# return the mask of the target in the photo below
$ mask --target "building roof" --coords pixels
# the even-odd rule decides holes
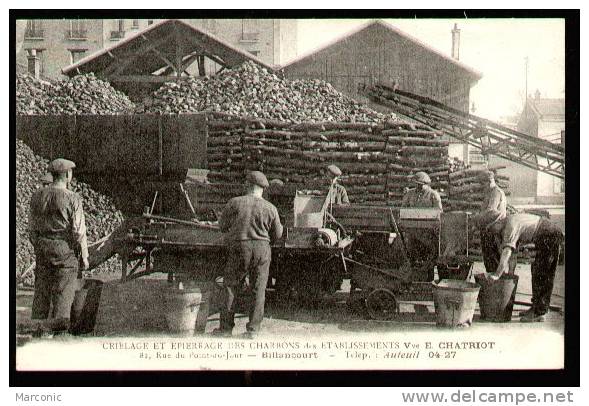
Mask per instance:
[[[442,58],[449,63],[464,71],[473,78],[475,82],[482,78],[482,73],[455,59],[448,56],[416,38],[385,22],[381,20],[375,20],[369,22],[350,32],[341,36],[318,48],[304,54],[285,64],[280,68],[285,69],[292,65],[297,64],[314,57],[319,53],[335,45],[348,40],[354,36],[359,35],[367,31],[377,28],[384,28],[390,32],[410,41],[424,49]]]
[[[61,70],[65,75],[72,76],[77,74],[93,72],[97,74],[109,72],[115,72],[119,75],[149,75],[170,65],[170,61],[175,62],[180,58],[186,59],[197,54],[203,54],[223,66],[229,68],[239,65],[247,61],[252,61],[272,71],[273,67],[251,54],[241,50],[221,39],[205,31],[179,20],[164,20],[151,25],[111,46],[100,50]]]
[[[533,112],[540,118],[555,118],[564,119],[565,113],[565,99],[543,98],[529,98],[528,102]]]

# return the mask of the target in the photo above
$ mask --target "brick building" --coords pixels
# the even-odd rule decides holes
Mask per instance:
[[[97,51],[110,46],[141,31],[148,26],[160,20],[130,19],[88,20],[64,19],[62,20],[27,20],[22,48],[17,54],[17,64],[20,71],[27,70],[29,63],[36,63],[40,76],[50,79],[62,78],[61,69]],[[237,48],[251,53],[270,65],[277,65],[297,55],[297,20],[273,19],[185,19],[184,21],[219,37]]]

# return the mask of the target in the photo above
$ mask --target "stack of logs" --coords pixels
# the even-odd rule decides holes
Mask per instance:
[[[208,166],[211,171],[207,178],[212,182],[243,182],[245,172],[249,170],[262,170],[270,179],[280,179],[287,184],[302,189],[324,189],[330,180],[321,176],[321,170],[330,164],[337,164],[344,173],[340,182],[346,187],[351,203],[399,205],[405,188],[413,187],[408,176],[418,171],[424,171],[432,176],[432,186],[438,190],[446,188],[448,183],[447,141],[440,140],[437,134],[418,125],[389,121],[382,123],[289,123],[240,117],[234,117],[219,113],[211,113],[208,129]]]

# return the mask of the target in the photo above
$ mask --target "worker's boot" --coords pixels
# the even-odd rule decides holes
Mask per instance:
[[[519,313],[519,317],[528,317],[533,314],[534,314],[534,309],[535,308],[531,307],[526,310]]]
[[[520,313],[520,322],[528,323],[531,322],[544,322],[546,318],[546,314],[545,313],[541,314],[537,313],[536,312],[534,308],[532,308],[528,310],[528,311]]]
[[[220,328],[217,328],[213,330],[211,334],[214,336],[219,337],[231,337],[232,335],[232,330],[228,330]]]

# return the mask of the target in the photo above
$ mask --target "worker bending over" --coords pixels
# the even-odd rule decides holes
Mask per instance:
[[[436,230],[421,230],[417,232],[406,232],[405,236],[407,240],[408,252],[410,260],[414,263],[420,263],[422,264],[418,279],[430,281],[434,279],[434,268],[437,261],[439,240]],[[409,190],[404,196],[402,202],[402,207],[413,208],[430,208],[442,210],[442,205],[439,193],[430,187],[431,179],[425,172],[417,172],[409,178],[417,187]]]
[[[500,251],[496,235],[489,230],[494,223],[504,219],[507,214],[507,202],[504,191],[496,184],[494,174],[491,170],[480,173],[481,180],[485,187],[484,196],[479,212],[473,218],[473,222],[480,229],[481,249],[486,272],[495,272],[499,263]]]
[[[271,247],[270,242],[281,238],[283,230],[276,207],[262,197],[264,190],[269,184],[264,174],[258,171],[249,172],[246,179],[247,191],[246,195],[234,198],[229,201],[223,211],[219,223],[220,228],[225,234],[225,241],[227,248],[228,259],[224,272],[225,302],[220,314],[220,327],[213,332],[216,335],[231,336],[234,325],[234,306],[235,296],[245,282],[246,277],[249,277],[249,285],[253,291],[254,301],[249,311],[249,321],[246,326],[245,338],[253,338],[255,334],[259,332],[264,314],[265,292],[269,274],[269,268],[271,260]]]
[[[43,319],[51,318],[64,320],[64,330],[69,322],[71,308],[74,298],[80,258],[83,270],[88,269],[88,252],[85,219],[81,197],[67,188],[72,179],[72,171],[75,165],[72,161],[58,158],[49,164],[48,170],[52,176],[52,183],[48,186],[38,189],[31,198],[29,220],[29,236],[35,252],[36,260],[34,297],[32,307],[32,319]],[[51,304],[53,307],[50,314]]]
[[[525,213],[517,213],[508,216],[490,226],[490,231],[499,237],[501,246],[500,258],[496,272],[489,273],[488,277],[494,280],[499,279],[503,273],[509,272],[509,264],[512,254],[518,249],[519,245],[532,243],[535,245],[536,253],[534,261],[531,266],[532,288],[532,307],[527,311],[520,313],[520,321],[525,322],[541,322],[545,320],[545,315],[549,309],[555,274],[558,261],[560,245],[563,239],[563,234],[557,225],[545,218],[537,215]]]

